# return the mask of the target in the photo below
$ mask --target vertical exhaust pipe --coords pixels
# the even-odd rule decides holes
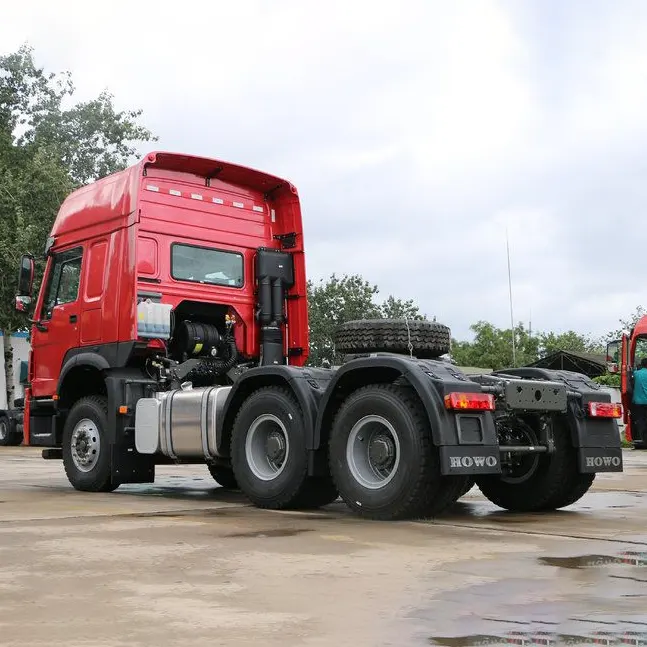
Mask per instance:
[[[284,314],[285,296],[286,290],[294,284],[293,260],[292,255],[283,251],[265,248],[258,248],[256,258],[256,279],[258,283],[258,319],[261,326],[260,334],[261,354],[261,365],[270,365],[285,364],[284,341],[282,326],[286,319]]]

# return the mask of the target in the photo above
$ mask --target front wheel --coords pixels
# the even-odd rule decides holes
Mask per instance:
[[[107,415],[107,398],[103,396],[89,396],[81,399],[74,404],[65,422],[62,451],[64,468],[69,481],[74,488],[81,491],[98,492],[107,492],[115,490],[119,485],[112,482],[111,475],[110,449],[107,437],[108,420]]]
[[[431,517],[440,513],[456,501],[465,485],[464,477],[446,476],[441,475],[438,450],[432,443],[429,422],[424,409],[411,389],[389,384],[375,384],[360,388],[347,398],[340,408],[332,426],[329,445],[329,457],[331,474],[341,497],[352,510],[361,516],[382,520]]]

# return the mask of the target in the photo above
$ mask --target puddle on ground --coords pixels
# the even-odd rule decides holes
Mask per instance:
[[[136,518],[148,518],[197,519],[205,520],[210,517],[221,518],[239,518],[250,519],[250,513],[258,512],[262,514],[262,511],[246,506],[222,508],[212,509],[203,508],[185,510],[161,511],[128,513],[126,516]],[[319,520],[326,519],[328,515],[324,514],[281,511],[281,516],[285,518],[292,518],[302,520]]]
[[[461,635],[432,636],[427,639],[428,644],[446,647],[471,647],[479,645],[548,645],[552,646],[575,645],[647,645],[647,624],[645,616],[635,616],[595,618],[590,619],[576,616],[565,616],[560,621],[542,620],[508,620],[496,618],[480,618],[502,625],[497,633],[486,632]],[[504,626],[508,624],[520,625],[518,628]]]
[[[289,537],[298,535],[309,532],[313,532],[313,529],[306,528],[296,529],[277,529],[254,531],[226,534],[222,537],[229,538],[264,538]]]
[[[570,569],[582,569],[613,564],[619,564],[637,566],[647,566],[647,552],[626,551],[615,556],[611,555],[592,554],[566,557],[539,557],[538,560],[541,564],[556,567]]]
[[[581,634],[556,633],[548,632],[510,632],[502,635],[478,634],[450,637],[433,637],[429,638],[429,644],[447,647],[469,647],[481,645],[548,645],[552,646],[575,645],[647,645],[647,633],[636,631],[604,631]]]

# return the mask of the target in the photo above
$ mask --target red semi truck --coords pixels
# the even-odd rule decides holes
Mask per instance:
[[[647,357],[647,315],[638,319],[630,331],[624,331],[620,340],[613,340],[607,344],[607,368],[610,373],[620,375],[620,389],[626,440],[631,442],[635,449],[647,449],[647,438],[637,436],[632,430],[632,408],[633,372],[640,366],[641,360]]]
[[[599,387],[584,375],[531,368],[513,368],[488,375],[467,375],[441,357],[449,351],[450,331],[445,325],[429,321],[363,320],[345,323],[336,332],[336,349],[346,357],[340,367],[307,366],[309,337],[303,231],[299,196],[293,184],[272,175],[218,160],[154,151],[131,167],[73,192],[62,204],[46,246],[46,267],[40,291],[32,304],[34,258],[23,255],[15,308],[31,315],[31,349],[25,404],[24,444],[43,447],[43,458],[62,460],[69,481],[78,491],[113,491],[122,484],[154,482],[156,464],[204,463],[221,486],[240,489],[256,506],[278,509],[320,507],[341,497],[355,513],[378,520],[437,516],[476,483],[488,499],[508,510],[535,511],[565,507],[585,495],[598,471],[623,471],[617,419],[622,412]]]

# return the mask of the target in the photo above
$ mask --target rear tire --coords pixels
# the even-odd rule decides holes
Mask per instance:
[[[476,482],[484,496],[497,506],[515,512],[534,512],[555,510],[573,504],[584,496],[594,482],[595,474],[583,474],[579,472],[577,450],[571,445],[568,427],[563,424],[556,424],[554,430],[555,452],[550,455],[537,455],[538,461],[533,474],[524,481],[516,483],[507,481],[505,477],[494,476],[480,477]]]
[[[213,479],[223,488],[229,490],[239,490],[238,484],[234,475],[233,470],[220,466],[208,465],[208,469]]]
[[[81,399],[74,404],[65,422],[62,451],[64,468],[68,479],[72,486],[79,491],[96,492],[109,492],[114,490],[120,485],[111,481],[111,463],[110,450],[107,437],[108,422],[107,415],[107,398],[103,396],[89,396]]]
[[[252,393],[243,403],[234,421],[231,444],[231,461],[234,475],[241,490],[253,504],[260,508],[285,509],[298,507],[299,500],[306,488],[308,466],[303,417],[299,404],[289,389],[279,386],[269,386]]]
[[[5,415],[0,415],[0,446],[19,446],[22,442],[22,434],[17,433],[14,429],[11,420]]]
[[[465,484],[464,477],[441,476],[438,450],[432,443],[429,421],[420,402],[410,389],[389,384],[375,384],[360,388],[348,397],[340,408],[332,426],[329,444],[329,458],[332,477],[343,500],[357,515],[378,520],[394,520],[435,516],[454,503]]]

